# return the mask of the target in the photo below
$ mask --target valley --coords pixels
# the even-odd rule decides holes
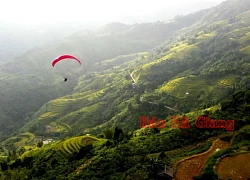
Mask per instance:
[[[153,179],[197,180],[212,179],[250,179],[249,171],[250,133],[250,70],[250,37],[248,32],[250,27],[250,2],[246,0],[228,0],[215,7],[177,18],[170,22],[145,23],[129,25],[118,23],[109,23],[96,32],[83,31],[75,33],[61,41],[47,46],[35,48],[7,62],[0,63],[0,180],[24,179],[37,179],[41,180],[56,179],[94,179],[127,179]],[[51,60],[66,51],[80,58],[82,65],[69,61],[63,62],[52,68]],[[166,120],[160,125],[168,128],[151,128],[156,124],[140,127],[140,116],[157,117],[156,120]],[[172,116],[187,117],[190,123],[189,128],[171,127]],[[201,121],[198,129],[195,118],[202,116],[214,120],[220,120],[218,124],[214,122]],[[227,122],[222,120],[233,120],[233,127],[225,127]],[[62,82],[66,76],[68,81]]]

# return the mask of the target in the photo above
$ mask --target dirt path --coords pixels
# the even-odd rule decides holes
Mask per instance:
[[[87,162],[78,167],[75,171],[76,174],[80,174],[84,168],[90,164],[96,157],[96,156],[93,157],[87,160]]]
[[[206,162],[211,155],[218,150],[227,148],[229,145],[229,143],[228,142],[217,139],[218,140],[214,140],[212,145],[209,149],[209,150],[203,153],[191,156],[181,160],[176,163],[174,167],[177,167],[173,180],[193,180],[193,177],[196,176],[200,175],[201,172]]]

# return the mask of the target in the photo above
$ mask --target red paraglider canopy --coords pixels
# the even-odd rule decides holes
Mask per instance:
[[[63,55],[62,55],[53,60],[52,65],[54,67],[56,63],[60,61],[68,58],[76,60],[81,64],[80,60],[74,56],[69,54],[65,54]]]

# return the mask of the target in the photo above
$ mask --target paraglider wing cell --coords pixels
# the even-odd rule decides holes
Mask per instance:
[[[65,55],[62,55],[53,60],[52,65],[54,67],[56,63],[57,63],[62,60],[66,59],[70,58],[68,59],[72,59],[77,60],[81,65],[81,61],[79,59],[72,55],[67,54],[63,54]]]

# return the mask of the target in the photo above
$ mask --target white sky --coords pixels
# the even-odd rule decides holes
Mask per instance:
[[[139,18],[140,19],[145,16],[149,16],[161,11],[171,11],[185,8],[189,7],[192,8],[192,6],[198,3],[205,2],[212,2],[218,4],[224,0],[0,0],[0,22],[16,23],[27,24],[50,23],[60,22],[64,23],[71,22],[85,22],[83,23],[103,22],[105,23],[115,21],[121,21],[127,18],[132,17],[135,19]]]

